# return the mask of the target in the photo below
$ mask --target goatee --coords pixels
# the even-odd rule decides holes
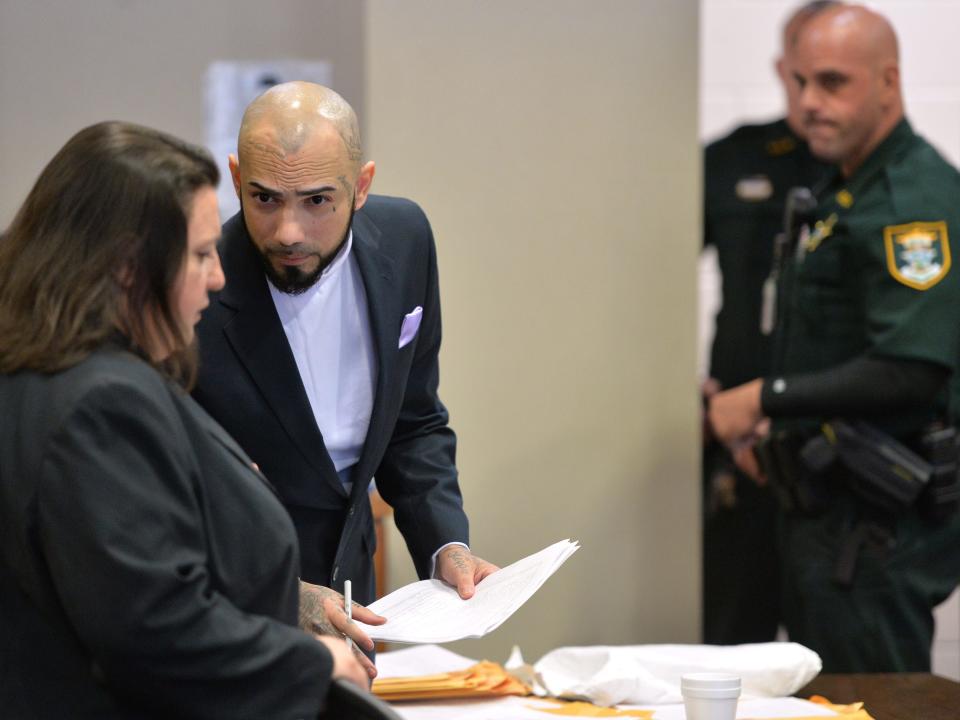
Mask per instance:
[[[351,201],[348,222],[342,236],[335,249],[326,257],[316,254],[319,260],[317,267],[308,272],[296,266],[286,266],[276,267],[271,261],[271,257],[283,257],[286,253],[274,251],[257,249],[257,254],[263,269],[269,280],[277,289],[286,294],[298,295],[303,293],[315,284],[321,275],[341,250],[351,230],[354,213],[354,205]]]

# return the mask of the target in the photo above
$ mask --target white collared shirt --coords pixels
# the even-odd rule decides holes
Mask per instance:
[[[352,230],[338,254],[313,285],[303,293],[296,295],[284,293],[268,282],[270,293],[292,351],[313,413],[327,450],[349,494],[351,485],[349,471],[358,462],[368,430],[372,412],[377,364],[371,333],[365,289],[352,248]]]
[[[296,295],[281,292],[268,281],[270,293],[295,359],[312,410],[328,451],[348,495],[353,487],[349,471],[359,460],[371,419],[377,366],[377,359],[373,347],[365,289],[352,248],[352,229],[343,247],[314,284],[303,293]],[[449,545],[468,546],[458,541],[443,545],[432,554],[430,576],[434,577],[437,555]]]

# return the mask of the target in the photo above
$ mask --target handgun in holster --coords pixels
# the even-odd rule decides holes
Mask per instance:
[[[851,492],[880,510],[896,512],[912,505],[927,485],[932,475],[933,465],[897,440],[864,422],[837,420],[823,424],[822,433],[807,441],[800,453],[801,461],[814,472],[822,471],[838,460],[849,473]]]
[[[836,420],[824,424],[821,433],[807,442],[800,452],[801,462],[813,472],[822,472],[835,463],[843,465],[850,490],[868,505],[866,510],[844,537],[834,570],[833,580],[840,586],[848,587],[852,584],[857,558],[866,543],[882,548],[888,546],[893,539],[893,524],[897,514],[913,504],[928,485],[933,475],[933,465],[899,441],[864,422]]]

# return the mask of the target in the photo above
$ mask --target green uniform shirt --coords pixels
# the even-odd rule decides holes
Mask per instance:
[[[850,179],[837,174],[818,195],[817,220],[785,268],[780,293],[781,310],[774,370],[781,375],[827,370],[862,355],[927,361],[954,370],[960,354],[960,271],[951,268],[960,241],[960,174],[924,140],[915,134],[904,118]],[[946,411],[946,392],[939,408],[867,418],[893,434],[903,436],[919,431],[925,423]],[[811,418],[809,424],[818,423],[826,418]]]
[[[763,284],[770,271],[774,236],[782,229],[784,204],[787,191],[794,186],[812,186],[826,174],[828,167],[812,158],[805,144],[793,134],[784,119],[767,124],[742,126],[706,147],[704,158],[704,244],[716,246],[722,279],[722,305],[716,319],[716,330],[712,348],[710,374],[728,388],[765,374],[770,369],[771,339],[760,332],[760,322]]]

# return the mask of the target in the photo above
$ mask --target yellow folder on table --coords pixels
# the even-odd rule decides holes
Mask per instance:
[[[419,700],[449,698],[462,698],[507,695],[529,695],[532,689],[508,673],[499,664],[487,661],[482,661],[464,670],[430,675],[386,678],[374,680],[371,691],[385,701]]]

